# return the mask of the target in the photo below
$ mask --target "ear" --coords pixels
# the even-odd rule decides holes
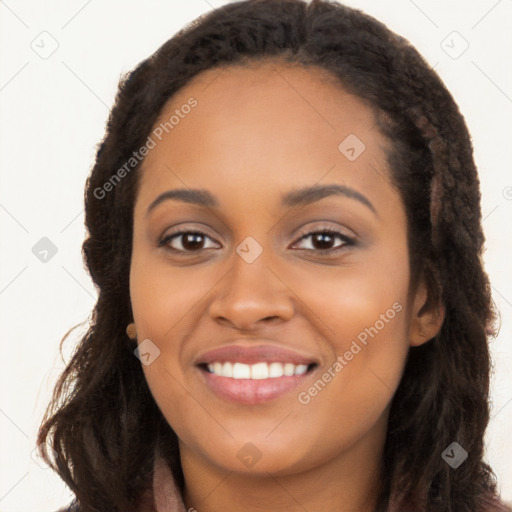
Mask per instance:
[[[417,346],[422,345],[437,335],[441,328],[445,317],[445,307],[440,303],[435,303],[428,293],[428,288],[423,274],[417,285],[413,301],[413,305],[411,313],[410,336],[410,346]]]

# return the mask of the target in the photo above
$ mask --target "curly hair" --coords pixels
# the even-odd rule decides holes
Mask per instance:
[[[389,30],[385,25],[360,11],[329,0],[248,0],[228,4],[205,14],[186,26],[132,71],[123,76],[85,191],[85,221],[88,233],[83,245],[83,259],[99,293],[87,330],[58,381],[38,434],[40,453],[76,495],[81,511],[132,511],[150,484],[156,447],[164,453],[178,487],[183,491],[184,479],[180,463],[177,438],[153,399],[139,362],[125,334],[126,325],[132,321],[129,287],[134,202],[137,192],[140,163],[101,200],[96,193],[146,140],[167,101],[193,78],[204,70],[273,59],[327,71],[339,86],[369,104],[377,115],[379,129],[393,142],[387,156],[392,172],[392,184],[398,189],[406,209],[409,251],[413,279],[422,273],[427,280],[430,297],[445,307],[445,320],[438,335],[420,347],[410,348],[402,379],[392,401],[382,466],[382,486],[377,507],[378,512],[474,512],[511,510],[499,500],[495,474],[484,461],[484,435],[489,419],[489,380],[491,365],[488,340],[494,333],[496,314],[482,261],[484,238],[481,225],[480,192],[472,145],[463,116],[442,81],[408,41]],[[442,460],[441,453],[455,440],[471,455],[456,471]],[[52,461],[47,445],[56,451]]]

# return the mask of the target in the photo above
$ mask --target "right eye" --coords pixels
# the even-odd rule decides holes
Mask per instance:
[[[191,253],[196,253],[210,247],[197,247],[203,244],[206,238],[212,240],[210,236],[203,232],[198,230],[192,231],[185,231],[183,230],[163,236],[158,242],[158,247],[165,247],[172,252]],[[171,243],[176,240],[179,240],[178,247],[172,247]]]

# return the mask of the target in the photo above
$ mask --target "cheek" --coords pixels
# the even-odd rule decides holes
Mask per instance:
[[[176,339],[180,332],[191,332],[193,326],[189,325],[195,313],[201,306],[201,301],[214,285],[216,280],[211,280],[211,271],[202,272],[192,267],[173,268],[161,258],[147,258],[134,254],[131,267],[130,278],[130,290],[132,307],[138,335],[153,340],[158,344],[164,342],[168,344],[170,340]]]
[[[310,289],[308,305],[323,320],[317,324],[332,349],[332,357],[322,369],[313,385],[300,390],[298,398],[305,410],[297,412],[313,430],[316,420],[327,427],[322,435],[329,437],[331,442],[340,446],[349,439],[354,442],[374,425],[386,410],[400,381],[409,347],[407,311],[407,301],[409,278],[407,253],[404,245],[402,253],[386,256],[386,252],[381,252],[379,257],[363,266],[355,265],[351,268],[333,269],[331,279],[322,279],[323,286],[312,288],[312,282],[304,282],[303,293]]]
[[[189,439],[191,422],[198,424],[198,418],[203,418],[205,412],[188,390],[186,375],[188,361],[182,356],[190,336],[194,336],[205,307],[201,299],[207,299],[215,285],[219,280],[219,273],[207,268],[202,269],[191,267],[172,268],[164,259],[145,256],[142,251],[134,254],[131,265],[130,280],[130,288],[132,307],[139,343],[147,338],[156,344],[160,351],[159,356],[149,365],[141,366],[151,392],[159,408],[170,425],[178,434],[181,439]]]
[[[382,309],[375,305],[374,311],[376,320],[369,321],[367,315],[358,315],[357,307],[346,311],[348,320],[344,323],[341,317],[338,326],[339,336],[330,339],[335,351],[333,357],[319,373],[315,381],[307,387],[298,390],[297,398],[302,408],[292,420],[302,424],[316,439],[316,443],[329,448],[343,450],[354,445],[382,422],[400,381],[408,350],[404,316],[405,308],[399,302],[389,303]],[[322,430],[318,429],[317,425],[322,425]]]
[[[290,272],[285,278],[304,306],[303,316],[308,318],[323,335],[330,341],[329,345],[338,353],[345,351],[350,341],[359,337],[364,342],[366,329],[376,326],[381,336],[389,338],[388,343],[403,341],[407,325],[405,314],[408,297],[409,285],[408,257],[405,245],[402,250],[384,251],[374,251],[375,255],[366,254],[363,261],[352,260],[349,264],[336,267],[317,267],[308,271],[297,272],[295,276]]]
[[[156,359],[151,365],[143,366],[143,371],[150,390],[160,410],[169,424],[177,433],[186,434],[190,420],[189,416],[191,408],[191,396],[182,382],[182,377],[176,373],[175,369],[169,362],[168,354],[162,354],[162,356]],[[201,410],[196,410],[190,417],[200,417]]]

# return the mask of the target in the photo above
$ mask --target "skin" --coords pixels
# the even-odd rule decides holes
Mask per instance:
[[[130,289],[138,342],[148,338],[161,350],[160,356],[143,369],[154,398],[178,437],[185,480],[184,504],[201,512],[309,510],[372,511],[379,485],[378,470],[385,439],[390,403],[399,383],[409,347],[426,342],[439,331],[445,312],[429,302],[423,278],[413,289],[409,266],[405,210],[397,190],[392,186],[385,151],[391,143],[377,130],[373,109],[325,77],[323,72],[273,60],[244,67],[208,70],[192,80],[169,101],[155,126],[167,119],[193,96],[199,103],[149,153],[144,162],[135,207]],[[298,388],[265,404],[243,405],[221,399],[203,384],[193,363],[198,353],[230,342],[236,338],[263,339],[316,356],[321,363]],[[309,389],[344,354],[361,332],[373,325],[397,302],[402,309],[355,355],[307,405],[298,401],[298,394]],[[370,201],[376,211],[353,198],[333,194],[305,206],[281,207],[281,195],[295,188],[336,183],[356,190]],[[219,207],[207,208],[174,200],[163,201],[146,216],[149,205],[164,191],[177,188],[202,188],[217,196]],[[338,145],[350,134],[355,134],[367,147],[353,162],[338,150]],[[254,262],[248,264],[235,250],[250,235],[264,250]],[[206,231],[193,246],[180,236],[157,248],[159,239],[181,229]],[[356,244],[347,245],[335,236],[322,245],[314,235],[301,239],[302,235],[320,232],[327,227],[353,239]],[[250,441],[262,456],[252,467],[246,467],[236,455]],[[322,255],[321,247],[343,250]]]

